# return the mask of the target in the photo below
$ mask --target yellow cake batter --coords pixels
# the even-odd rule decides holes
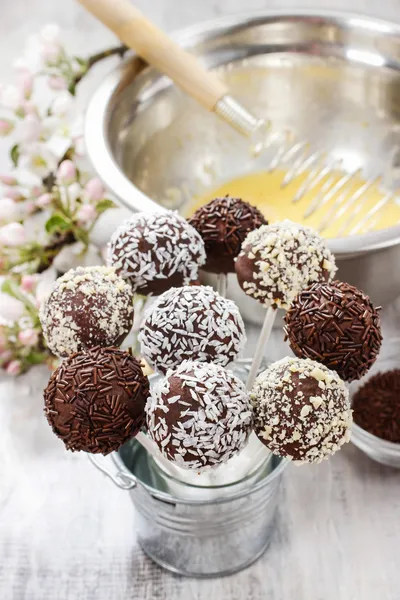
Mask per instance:
[[[200,206],[219,196],[229,195],[239,197],[260,209],[271,223],[288,218],[298,223],[318,229],[324,221],[326,225],[320,233],[325,237],[335,237],[390,227],[400,222],[400,206],[393,200],[386,202],[382,208],[366,223],[358,230],[353,232],[352,229],[361,223],[366,213],[385,197],[384,192],[375,185],[362,193],[352,207],[340,214],[340,210],[343,205],[340,191],[332,195],[324,205],[305,219],[305,212],[316,197],[327,198],[327,178],[323,180],[297,202],[293,202],[294,196],[310,173],[305,173],[284,187],[281,186],[285,171],[277,170],[271,173],[267,172],[251,173],[225,183],[201,196],[195,198],[189,209],[190,215]],[[352,188],[347,188],[346,199],[354,191],[361,190],[364,182],[361,178],[353,182]],[[339,181],[340,175],[333,175],[333,184]]]

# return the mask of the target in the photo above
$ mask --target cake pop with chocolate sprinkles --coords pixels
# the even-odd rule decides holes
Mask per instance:
[[[268,307],[287,309],[297,294],[312,283],[316,281],[331,281],[336,272],[335,259],[321,238],[311,229],[286,220],[280,223],[263,226],[249,234],[242,245],[242,249],[237,259],[235,266],[239,284],[246,293]]]
[[[116,268],[117,272],[125,279],[129,281],[134,292],[144,295],[152,294],[158,295],[171,288],[189,284],[198,279],[198,270],[205,262],[206,258],[204,244],[198,232],[182,217],[175,212],[168,211],[160,213],[136,213],[116,230],[112,236],[109,244],[107,262]]]
[[[243,383],[229,371],[218,365],[201,363],[194,361],[184,361],[176,370],[168,372],[166,377],[155,383],[146,406],[146,416],[148,432],[166,458],[183,468],[201,471],[224,463],[235,455],[245,446],[252,429],[252,409],[248,394]]]
[[[335,281],[331,283],[316,283],[298,295],[285,317],[286,323],[285,332],[291,348],[298,357],[317,360],[338,373],[341,378],[349,382],[362,378],[374,363],[379,353],[382,341],[379,313],[366,294],[345,282]]]
[[[81,350],[97,346],[119,346],[130,332],[133,322],[133,293],[130,285],[117,275],[113,268],[101,266],[95,267],[80,267],[71,270],[56,280],[49,296],[42,306],[39,314],[44,336],[51,351],[58,356],[64,357]]]
[[[149,385],[147,377],[143,374],[140,363],[128,353],[112,347],[104,348],[98,347],[85,352],[75,354],[65,359],[52,375],[44,394],[46,417],[54,432],[64,443],[68,450],[106,454],[118,450],[120,446],[139,432],[145,420],[145,404],[149,394]]]
[[[202,268],[206,271],[219,274],[234,272],[235,268],[234,262],[240,251],[243,242],[248,234],[268,222],[257,208],[238,198],[227,196],[216,198],[198,209],[188,222],[198,231],[204,241],[207,258],[206,263]]]
[[[146,312],[138,339],[141,345],[141,354],[154,368],[163,373],[177,366],[184,360],[192,359],[201,362],[213,362],[225,366],[236,359],[243,349],[246,342],[245,327],[238,308],[234,302],[222,297],[210,287],[202,286],[193,287],[186,286],[181,288],[173,288],[158,297]]]
[[[250,395],[254,410],[254,430],[259,438],[273,453],[296,461],[308,463],[318,463],[335,453],[345,442],[349,441],[352,418],[348,391],[344,383],[335,372],[312,360],[286,357],[272,365],[258,376],[252,389]]]

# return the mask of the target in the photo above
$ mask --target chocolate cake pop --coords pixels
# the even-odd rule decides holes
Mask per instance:
[[[130,286],[110,267],[100,266],[96,267],[80,267],[70,270],[56,281],[48,298],[41,307],[40,318],[45,338],[50,349],[56,355],[64,357],[78,351],[99,345],[104,346],[119,346],[130,332],[133,322],[133,293]]]
[[[228,196],[215,199],[198,209],[188,222],[198,231],[204,241],[207,258],[203,270],[217,274],[235,272],[234,260],[238,256],[243,242],[248,234],[252,231],[268,223],[263,215],[257,208],[238,198]]]
[[[237,259],[235,267],[240,285],[246,293],[268,307],[287,309],[296,295],[303,289],[316,281],[330,281],[336,272],[335,259],[320,237],[310,229],[287,220],[280,223],[263,226],[248,235],[242,246],[242,250]]]
[[[301,462],[318,463],[336,452],[345,442],[349,441],[349,432],[352,421],[352,412],[350,408],[349,395],[344,383],[335,372],[314,361],[287,357],[273,364],[257,377],[250,395],[254,409],[254,430],[261,441],[275,454]]]
[[[155,384],[151,391],[150,397],[146,405],[147,425],[150,435],[157,444],[161,452],[169,459],[181,467],[200,471],[226,462],[243,448],[247,441],[252,428],[252,408],[243,383],[229,371],[218,365],[185,360],[175,371],[169,371],[166,377]]]
[[[201,362],[213,362],[225,366],[236,359],[244,347],[246,340],[244,324],[238,309],[233,301],[223,298],[210,287],[200,286],[192,287],[187,286],[180,288],[174,288],[159,296],[146,312],[141,330],[138,338],[141,345],[141,353],[148,362],[160,372],[165,373],[168,369],[177,367],[183,360],[192,359]]]
[[[145,420],[144,408],[149,392],[148,378],[143,375],[140,363],[128,353],[112,347],[106,348],[97,347],[85,352],[75,354],[65,359],[52,375],[48,385],[44,392],[45,406],[45,414],[54,432],[64,443],[68,450],[106,454],[118,450],[121,445],[139,432]]]
[[[345,282],[335,281],[331,283],[316,283],[298,295],[286,315],[285,333],[291,348],[297,356],[317,360],[338,373],[341,378],[349,382],[362,377],[370,368],[378,356],[382,341],[379,313],[374,307],[368,296],[356,288]]]
[[[197,280],[199,267],[204,264],[206,258],[203,241],[197,232],[183,217],[173,212],[161,213],[136,213],[116,230],[111,239],[108,250],[108,264],[112,265],[123,278],[128,280],[132,286],[133,291],[143,295],[153,294],[158,295],[173,287],[179,287]]]

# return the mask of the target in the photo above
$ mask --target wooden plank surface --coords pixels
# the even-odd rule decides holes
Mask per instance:
[[[331,461],[319,466],[298,468],[291,466],[286,472],[277,525],[270,548],[261,560],[242,573],[226,578],[207,581],[188,580],[165,573],[145,557],[136,544],[135,517],[128,493],[119,490],[94,469],[85,456],[67,454],[52,435],[42,415],[41,389],[48,374],[38,369],[33,375],[25,376],[16,383],[8,379],[0,384],[0,599],[6,600],[253,600],[400,600],[400,472],[376,465],[350,445]],[[46,0],[13,0],[3,6],[1,25],[2,51],[0,55],[0,78],[6,77],[10,70],[10,58],[16,56],[25,36],[50,20],[60,23],[73,48],[82,53],[104,47],[113,38],[70,0],[50,3]],[[221,14],[261,8],[301,5],[293,1],[241,0],[141,0],[136,3],[161,25],[171,29]],[[340,7],[399,20],[399,1],[345,0],[330,3],[304,0],[302,6]],[[394,306],[385,312],[386,330],[398,332],[400,325],[399,306]]]

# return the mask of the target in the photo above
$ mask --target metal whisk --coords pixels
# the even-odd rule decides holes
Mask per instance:
[[[307,141],[296,140],[286,133],[272,133],[264,121],[256,117],[231,96],[227,88],[214,72],[208,72],[197,59],[177,45],[166,34],[153,24],[127,0],[80,0],[78,1],[115,33],[127,46],[133,49],[150,64],[169,77],[184,91],[195,99],[208,110],[213,112],[241,133],[251,139],[256,155],[273,146],[277,150],[268,167],[270,171],[279,168],[287,169],[282,181],[282,187],[295,182],[298,177],[303,175],[294,194],[293,203],[301,202],[306,194],[315,191],[315,195],[304,209],[304,220],[333,201],[316,228],[323,234],[332,220],[349,215],[340,226],[338,235],[350,235],[368,231],[374,228],[382,210],[397,197],[394,191],[383,191],[378,201],[363,214],[362,210],[384,178],[374,176],[362,181],[360,170],[343,171],[340,161],[330,159],[328,153],[313,150]]]

